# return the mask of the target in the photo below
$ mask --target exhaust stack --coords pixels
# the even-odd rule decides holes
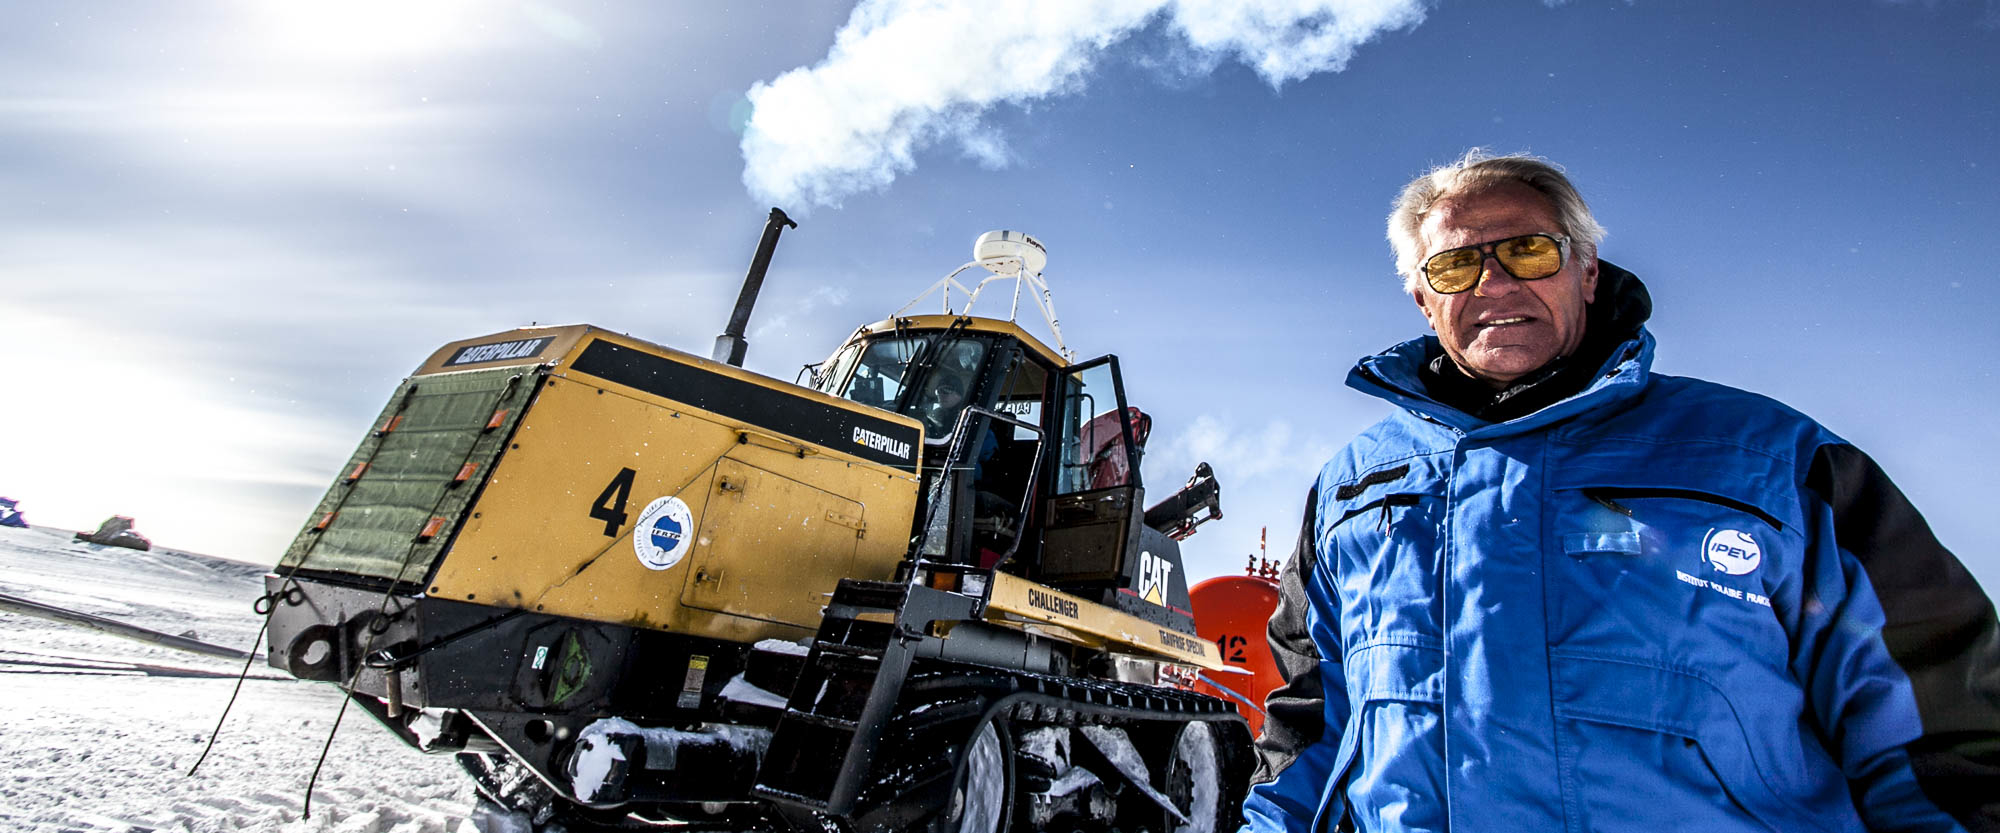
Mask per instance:
[[[770,211],[763,233],[724,333],[716,338],[711,359],[738,367],[742,366],[747,348],[744,332],[780,235],[785,227],[797,228],[797,224],[780,209],[774,206]]]

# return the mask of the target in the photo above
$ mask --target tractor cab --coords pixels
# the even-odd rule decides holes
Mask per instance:
[[[988,569],[1027,545],[1031,551],[1038,542],[1022,540],[1036,509],[1034,497],[1047,491],[1039,482],[1048,466],[1043,462],[1052,379],[1060,375],[1061,357],[1011,322],[951,315],[926,315],[887,320],[861,328],[816,374],[815,387],[827,393],[917,419],[922,425],[923,502],[912,534],[921,538],[923,556]]]
[[[951,313],[893,317],[861,328],[813,372],[812,386],[826,393],[914,418],[922,423],[922,500],[912,530],[915,557],[926,569],[956,571],[969,582],[984,581],[980,574],[995,569],[1089,598],[1170,627],[1192,627],[1177,541],[1200,523],[1220,516],[1215,481],[1205,470],[1171,498],[1146,511],[1139,464],[1152,420],[1126,401],[1116,356],[1077,363],[1010,321]],[[974,253],[1000,278],[1038,279],[1040,243],[1008,231],[983,236]],[[998,234],[1032,244],[1025,257],[988,244]],[[1045,285],[1035,299],[1061,344]],[[993,267],[992,260],[1016,270],[1011,276]],[[939,287],[961,289],[949,276]]]

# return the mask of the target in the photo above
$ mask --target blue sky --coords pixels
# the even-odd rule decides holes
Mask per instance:
[[[954,8],[910,2],[617,3],[431,2],[75,4],[27,0],[0,5],[0,343],[11,374],[0,416],[0,493],[21,499],[32,522],[77,527],[123,512],[163,544],[255,561],[275,560],[397,381],[443,342],[530,323],[589,322],[703,354],[721,328],[773,196],[802,223],[784,238],[751,327],[748,367],[784,379],[964,262],[981,231],[1014,228],[1041,237],[1065,338],[1080,356],[1120,354],[1131,400],[1156,418],[1145,474],[1159,496],[1207,459],[1222,482],[1226,517],[1186,543],[1192,576],[1236,572],[1266,526],[1279,553],[1292,544],[1304,490],[1321,461],[1386,407],[1341,386],[1352,360],[1422,332],[1421,316],[1395,283],[1382,218],[1403,181],[1474,146],[1540,153],[1566,166],[1610,232],[1602,255],[1645,278],[1655,297],[1660,371],[1709,378],[1781,398],[1875,455],[1989,590],[2000,585],[1991,489],[2000,449],[1988,427],[2000,397],[1992,251],[2000,209],[2000,4],[1994,0],[1742,2],[1268,2],[1255,20],[1204,0],[1107,0]]]

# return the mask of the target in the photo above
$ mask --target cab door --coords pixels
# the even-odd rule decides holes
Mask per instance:
[[[1052,402],[1050,486],[1039,576],[1048,583],[1107,582],[1119,579],[1129,553],[1136,551],[1143,492],[1139,477],[1139,451],[1134,439],[1132,410],[1126,405],[1117,358],[1109,355],[1059,371]]]

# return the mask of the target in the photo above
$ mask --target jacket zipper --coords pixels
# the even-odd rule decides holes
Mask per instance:
[[[1347,511],[1335,522],[1334,527],[1371,511],[1380,509],[1379,525],[1381,529],[1386,530],[1390,520],[1392,508],[1400,506],[1415,506],[1420,502],[1421,495],[1410,493],[1397,493],[1387,495],[1356,508]]]
[[[1683,499],[1725,507],[1751,515],[1764,522],[1776,531],[1783,531],[1783,524],[1769,513],[1751,504],[1722,496],[1694,490],[1667,488],[1635,487],[1594,487],[1580,490],[1586,497],[1626,517],[1632,517],[1634,513],[1630,508],[1618,502],[1616,498],[1622,497],[1628,499],[1663,498]]]

